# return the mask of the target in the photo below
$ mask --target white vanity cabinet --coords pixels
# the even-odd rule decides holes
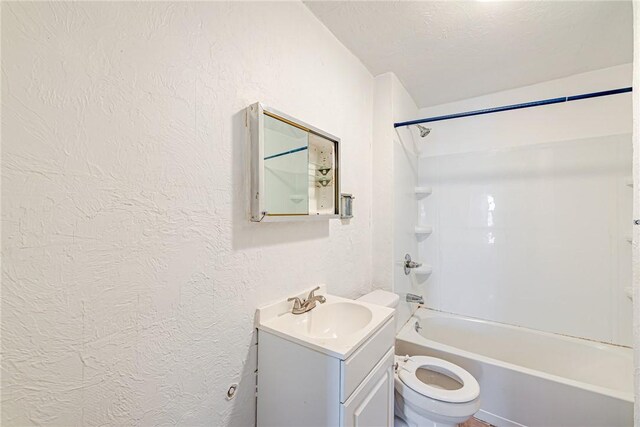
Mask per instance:
[[[303,340],[302,335],[290,336],[277,326],[277,322],[283,323],[282,315],[258,325],[257,416],[257,427],[294,427],[313,426],[324,427],[343,426],[380,427],[393,425],[394,374],[393,370],[395,333],[393,321],[393,310],[384,308],[379,312],[377,308],[365,304],[374,314],[362,334],[351,334],[358,340],[351,345],[345,340],[342,345],[335,345],[336,340],[331,338]],[[330,303],[338,304],[342,298],[327,295],[327,303],[314,309],[318,311],[315,320],[320,321],[323,310],[330,312]],[[303,316],[286,319],[289,324],[299,323],[310,329],[312,314],[306,320]],[[299,326],[292,326],[291,331]]]
[[[361,385],[345,402],[340,404],[340,426],[350,427],[354,426],[392,426],[394,415],[393,408],[394,386],[394,351],[392,347],[373,369],[370,376]]]

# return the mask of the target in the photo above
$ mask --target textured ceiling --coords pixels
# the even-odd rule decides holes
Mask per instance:
[[[368,68],[374,76],[391,70],[398,76],[420,107],[430,106],[531,84],[632,61],[632,9],[630,1],[543,1],[508,2],[504,1],[440,2],[380,2],[312,1],[305,4]]]

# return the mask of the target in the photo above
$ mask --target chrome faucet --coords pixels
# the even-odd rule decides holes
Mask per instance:
[[[294,303],[292,310],[292,314],[302,314],[311,310],[316,307],[316,301],[322,304],[326,302],[326,298],[321,295],[314,295],[314,292],[320,289],[319,286],[312,290],[311,290],[308,296],[305,300],[302,300],[298,297],[287,298],[289,299],[286,301],[293,301]]]
[[[424,300],[422,296],[409,293],[407,293],[406,296],[406,301],[411,303],[424,304]]]

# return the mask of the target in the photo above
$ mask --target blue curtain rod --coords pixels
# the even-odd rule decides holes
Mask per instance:
[[[565,97],[554,98],[524,103],[491,108],[439,116],[402,122],[394,123],[394,128],[424,123],[440,121],[458,118],[474,116],[506,111],[553,104],[561,103],[578,100],[597,97],[606,96],[630,92],[632,91],[632,87],[626,87],[624,88],[616,89],[598,92],[589,93]]]

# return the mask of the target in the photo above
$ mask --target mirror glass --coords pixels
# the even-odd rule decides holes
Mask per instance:
[[[264,191],[265,209],[269,215],[307,215],[309,211],[309,186],[310,179],[309,156],[309,134],[307,130],[264,113]]]

